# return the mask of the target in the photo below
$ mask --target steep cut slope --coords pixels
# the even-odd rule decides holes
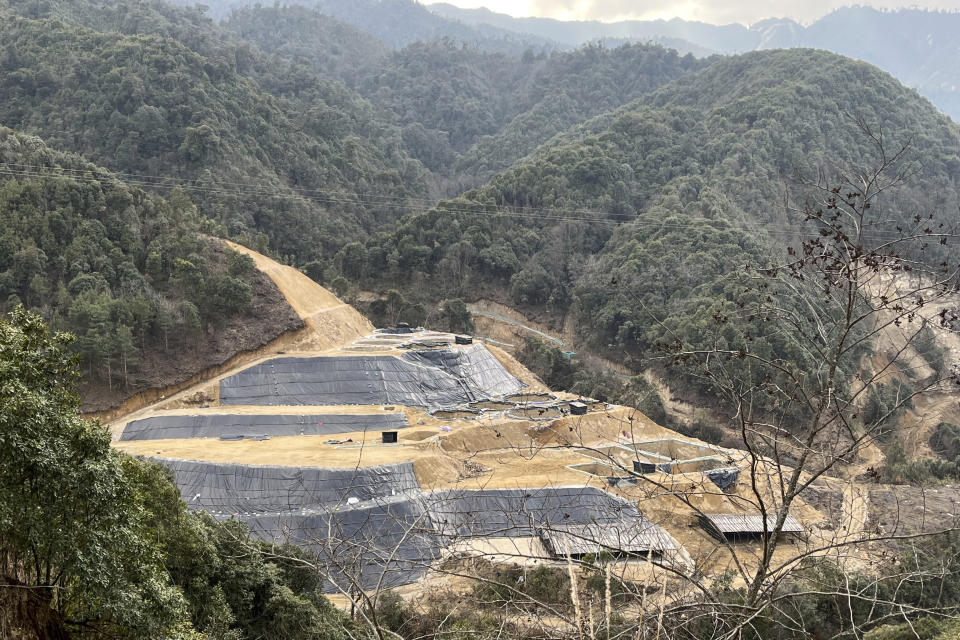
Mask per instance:
[[[308,327],[297,339],[296,345],[324,350],[340,346],[357,339],[373,330],[373,325],[352,307],[344,303],[332,293],[296,269],[279,263],[238,244],[227,243],[237,251],[252,257],[258,269],[270,277],[293,309]]]
[[[172,377],[149,391],[139,393],[117,407],[97,411],[94,416],[107,423],[123,416],[140,415],[151,406],[200,408],[218,399],[218,390],[209,381],[230,375],[239,367],[258,362],[291,350],[313,352],[337,349],[366,335],[374,329],[365,317],[299,271],[233,242],[221,241],[241,255],[249,256],[259,275],[271,283],[273,291],[285,302],[272,309],[260,306],[255,321],[248,320],[249,328],[255,330],[259,340],[248,345],[240,344],[226,350],[221,359],[202,368],[187,369],[180,379]],[[231,333],[227,332],[223,340],[228,346]],[[286,313],[293,317],[292,321],[286,319]]]

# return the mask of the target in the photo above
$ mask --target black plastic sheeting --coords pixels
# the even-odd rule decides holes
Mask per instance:
[[[594,487],[563,488],[421,491],[411,463],[352,469],[266,467],[155,459],[170,468],[184,499],[192,509],[205,510],[222,519],[234,517],[248,524],[252,534],[268,541],[295,544],[317,554],[319,563],[328,569],[324,590],[329,593],[407,584],[419,578],[451,543],[471,537],[527,537],[553,527],[590,524],[627,526],[661,531],[646,519],[633,504]]]
[[[248,414],[228,415],[174,415],[158,416],[132,421],[126,425],[120,437],[121,441],[211,437],[264,435],[271,436],[309,435],[324,435],[372,430],[397,430],[410,426],[404,413],[383,413],[360,415],[340,414],[306,415],[285,414],[279,415],[252,415]]]
[[[539,529],[571,524],[616,523],[625,520],[638,521],[644,518],[634,505],[600,489],[589,487],[477,490],[451,490],[434,492],[423,496],[437,534],[447,537],[524,537],[536,535]]]
[[[180,488],[182,498],[190,508],[204,510],[217,515],[244,515],[332,507],[341,507],[382,498],[391,498],[409,492],[420,492],[412,463],[344,469],[306,468],[275,466],[257,466],[154,458],[173,472],[175,483]]]
[[[253,534],[264,539],[294,544],[315,553],[326,571],[325,592],[355,592],[358,588],[393,587],[416,581],[440,555],[443,546],[433,534],[429,518],[420,501],[413,499],[387,499],[359,507],[308,514],[282,514],[260,515],[245,519]]]
[[[538,535],[541,530],[572,525],[609,524],[660,532],[660,528],[646,520],[632,504],[596,488],[547,488],[531,490],[458,490],[423,493],[416,497],[377,500],[357,507],[303,515],[294,513],[259,515],[246,519],[253,533],[264,538],[292,543],[316,552],[330,572],[327,590],[349,590],[351,585],[369,589],[379,584],[392,587],[416,581],[440,555],[444,548],[460,540],[477,537],[525,537]]]
[[[724,467],[705,471],[704,474],[717,486],[723,491],[737,482],[739,475],[739,468],[735,467]]]
[[[478,400],[514,393],[526,386],[511,375],[483,345],[476,344],[466,348],[414,351],[398,356],[345,356],[300,358],[292,357],[271,359],[222,380],[220,384],[220,400],[222,405],[363,405],[396,404],[421,407],[456,407]]]

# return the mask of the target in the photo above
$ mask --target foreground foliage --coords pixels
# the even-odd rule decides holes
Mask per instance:
[[[6,588],[0,590],[0,628],[19,634],[43,626],[51,637],[175,639],[198,638],[201,632],[212,638],[235,639],[345,638],[348,621],[324,598],[318,574],[300,569],[297,549],[276,550],[250,540],[242,524],[217,521],[206,515],[189,512],[163,466],[131,458],[111,448],[108,430],[78,417],[79,400],[73,389],[78,377],[77,360],[69,352],[72,335],[50,332],[39,317],[20,308],[0,320],[0,578]],[[16,617],[18,588],[31,590],[30,605]]]

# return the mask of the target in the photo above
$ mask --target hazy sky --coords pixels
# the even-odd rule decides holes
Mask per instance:
[[[442,0],[456,6],[471,8],[484,6],[494,11],[515,16],[539,16],[567,20],[588,20],[613,21],[631,19],[652,19],[677,17],[719,24],[734,22],[749,24],[768,17],[789,17],[801,22],[808,23],[839,7],[855,4],[865,4],[880,8],[896,8],[913,5],[922,8],[960,10],[960,0],[929,0],[922,2],[887,0],[875,0],[871,2],[859,2],[848,0],[655,0]],[[421,0],[430,3],[437,0]]]

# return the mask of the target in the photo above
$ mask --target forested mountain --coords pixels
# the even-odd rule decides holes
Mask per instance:
[[[162,187],[169,181],[191,189],[203,213],[223,224],[231,234],[252,243],[261,232],[274,250],[308,260],[336,250],[344,237],[361,237],[365,230],[393,217],[393,206],[408,195],[423,197],[428,189],[424,167],[404,153],[398,130],[371,105],[338,81],[326,80],[306,66],[270,59],[252,45],[208,37],[196,38],[191,47],[172,37],[101,32],[48,19],[36,20],[10,16],[0,27],[5,49],[0,80],[0,123],[40,136],[58,148],[79,152],[102,165],[139,176]],[[167,32],[165,23],[150,23],[150,31]]]
[[[459,175],[483,178],[505,169],[556,135],[589,118],[628,103],[685,74],[705,67],[711,60],[698,60],[690,55],[681,57],[673,50],[656,45],[630,44],[611,49],[600,45],[587,45],[573,52],[554,54],[545,59],[536,61],[519,94],[517,114],[495,134],[478,139],[457,163]]]
[[[549,51],[558,48],[556,44],[546,39],[486,25],[469,26],[457,20],[449,20],[433,13],[416,0],[302,0],[291,4],[318,10],[322,13],[354,26],[367,33],[371,34],[392,48],[398,49],[414,42],[448,38],[490,51],[506,53],[517,56],[528,50]],[[212,0],[204,5],[209,8],[211,15],[219,19],[227,18],[232,10],[257,5],[246,0]],[[192,6],[190,0],[175,0],[180,4]]]
[[[414,44],[391,54],[374,38],[313,10],[295,6],[236,10],[221,28],[195,9],[175,7],[158,0],[131,6],[115,0],[70,0],[8,7],[26,18],[4,24],[8,69],[0,122],[43,136],[56,146],[77,151],[104,165],[130,172],[190,183],[203,212],[223,223],[231,234],[249,242],[264,232],[273,250],[305,262],[335,253],[341,245],[394,218],[408,195],[418,201],[434,190],[451,195],[481,182],[573,124],[629,101],[705,63],[656,46],[588,47],[569,53],[512,57],[445,40]],[[63,48],[81,53],[65,61],[54,61]],[[111,95],[111,102],[93,105],[103,95]],[[438,174],[433,179],[413,158]],[[330,207],[336,207],[336,223],[331,226]],[[41,23],[37,19],[69,21]]]
[[[614,49],[591,45],[569,53],[555,53],[548,56],[525,56],[519,60],[460,46],[451,40],[413,44],[390,56],[379,71],[368,76],[358,89],[371,100],[394,111],[404,128],[404,138],[410,151],[432,170],[474,184],[513,163],[553,136],[594,115],[618,107],[688,72],[706,65],[690,56],[680,57],[674,51],[651,45],[627,45]]]
[[[769,235],[789,232],[782,205],[800,198],[789,178],[833,162],[863,165],[871,151],[851,119],[858,116],[898,140],[912,135],[924,149],[923,171],[913,192],[917,203],[953,206],[957,132],[922,99],[875,68],[826,53],[798,50],[701,61],[654,45],[586,46],[574,51],[510,56],[447,39],[413,43],[398,51],[312,8],[275,6],[235,10],[220,26],[197,10],[153,0],[131,7],[115,0],[66,0],[7,6],[12,15],[0,27],[5,43],[0,80],[0,123],[43,136],[52,146],[78,152],[161,194],[179,184],[219,232],[281,255],[328,283],[341,276],[380,291],[396,283],[420,303],[484,294],[555,315],[577,308],[585,317],[583,338],[599,350],[627,349],[637,359],[658,340],[648,329],[651,308],[664,309],[663,321],[690,311],[697,296],[725,297],[714,277],[765,255]],[[499,173],[489,183],[425,213],[403,214],[429,208],[435,193],[454,195]],[[689,254],[703,258],[679,269]]]
[[[167,199],[128,185],[115,175],[75,155],[50,150],[41,140],[0,127],[0,295],[0,313],[8,313],[21,303],[44,314],[54,328],[73,332],[78,338],[73,348],[83,359],[88,409],[107,407],[145,387],[169,385],[188,378],[206,366],[220,363],[238,349],[253,348],[298,324],[278,293],[246,257],[224,248],[205,234],[223,234],[213,222],[201,216],[185,192],[175,188]],[[257,314],[273,314],[269,323],[256,321]]]
[[[632,42],[657,43],[700,56],[746,52],[751,50],[796,47],[821,48],[875,64],[932,100],[941,110],[960,120],[960,77],[956,74],[960,27],[960,13],[907,9],[885,11],[859,6],[839,9],[806,26],[791,20],[772,17],[751,25],[714,25],[681,19],[606,23],[586,21],[564,21],[542,18],[517,18],[483,9],[463,9],[444,3],[422,5],[411,0],[299,0],[291,4],[313,8],[371,34],[389,46],[398,49],[417,41],[429,41],[446,38],[488,51],[516,55],[574,49],[599,40],[615,45]],[[220,0],[209,3],[215,16],[227,16],[230,10],[251,5],[243,0]]]
[[[597,39],[612,39],[671,43],[678,48],[694,52],[739,53],[753,50],[798,47],[820,48],[869,62],[891,73],[906,85],[917,89],[955,120],[960,120],[960,78],[957,58],[960,46],[960,13],[911,9],[884,11],[865,6],[857,6],[838,9],[806,26],[789,19],[770,18],[747,27],[739,24],[713,25],[681,19],[606,23],[591,21],[562,21],[544,18],[517,18],[483,9],[463,9],[444,3],[430,4],[429,9],[440,16],[478,28],[483,25],[520,33],[528,33],[555,41],[566,47],[575,47]]]
[[[307,63],[323,76],[336,78],[351,86],[356,86],[360,79],[382,64],[390,52],[390,48],[374,36],[347,23],[336,20],[316,10],[300,6],[275,6],[242,7],[232,11],[223,22],[224,28],[235,33],[241,39],[253,43],[266,53],[281,59]]]
[[[850,7],[837,10],[805,27],[788,20],[769,21],[753,26],[752,30],[760,33],[758,48],[774,48],[799,46],[821,48],[869,62],[891,73],[907,86],[915,88],[956,121],[960,121],[960,19],[960,13],[906,9],[888,12],[866,7]]]
[[[579,312],[582,338],[595,347],[640,362],[664,336],[664,328],[693,337],[717,310],[736,304],[739,293],[729,285],[729,275],[748,262],[763,262],[771,239],[788,242],[797,228],[785,209],[802,202],[806,192],[794,181],[797,176],[816,178],[818,169],[872,166],[877,160],[877,148],[853,118],[883,131],[888,147],[913,139],[911,184],[883,201],[891,217],[902,218],[919,213],[957,211],[960,172],[960,131],[928,102],[876,68],[829,53],[800,49],[754,53],[720,60],[699,73],[690,74],[632,104],[583,125],[481,187],[424,214],[406,217],[398,230],[367,243],[368,263],[389,266],[377,269],[376,279],[417,282],[418,289],[468,296],[498,288],[508,291],[514,305]]]
[[[275,56],[309,64],[321,75],[334,75],[395,116],[406,150],[437,175],[441,192],[454,196],[463,186],[479,184],[558,133],[601,112],[618,107],[707,62],[677,55],[674,51],[651,45],[627,45],[615,48],[590,45],[571,52],[514,56],[485,50],[450,37],[414,43],[390,53],[377,40],[310,8],[292,7],[250,7],[234,10],[222,25]]]

